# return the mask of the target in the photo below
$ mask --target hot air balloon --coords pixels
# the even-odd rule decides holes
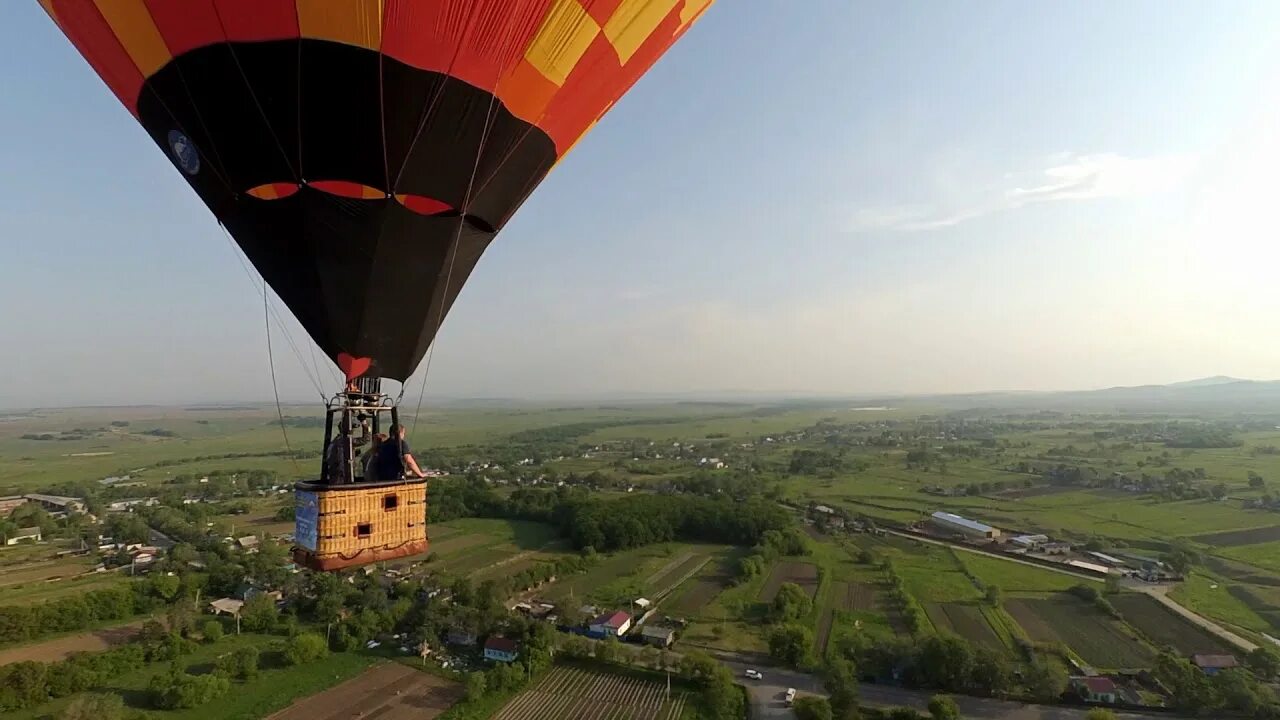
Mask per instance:
[[[710,5],[712,0],[37,0],[169,159],[320,348],[343,371],[350,385],[327,402],[326,451],[319,481],[298,484],[297,561],[327,571],[426,551],[426,481],[395,478],[365,483],[354,454],[352,427],[363,418],[375,431],[398,418],[394,404],[380,389],[379,379],[406,380],[422,360],[480,255],[548,172]],[[345,477],[333,478],[333,442],[345,443]]]

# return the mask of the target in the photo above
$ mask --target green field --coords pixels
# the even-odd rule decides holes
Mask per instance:
[[[1062,644],[1068,647],[1086,662],[1098,668],[1117,669],[1149,668],[1154,659],[1154,653],[1122,625],[1095,608],[1072,596],[1065,594],[1057,594],[1049,597],[1009,598],[1005,603],[1005,608],[1032,641],[1041,643]]]
[[[376,657],[353,653],[335,653],[308,665],[281,668],[273,648],[282,641],[279,637],[246,634],[229,636],[215,644],[199,646],[194,653],[180,659],[185,667],[198,669],[206,667],[218,656],[244,645],[256,645],[263,653],[263,669],[255,680],[248,682],[233,682],[231,692],[208,705],[186,710],[150,710],[146,689],[152,677],[169,671],[165,664],[154,664],[116,678],[98,691],[122,694],[128,707],[140,713],[143,717],[172,720],[257,720],[287,705],[293,700],[319,691],[356,675],[378,660]],[[37,720],[55,715],[72,700],[65,698],[6,715],[6,720]]]
[[[1190,655],[1195,653],[1222,654],[1231,654],[1237,651],[1218,638],[1192,625],[1148,596],[1134,593],[1126,593],[1111,599],[1112,604],[1119,610],[1126,622],[1134,626],[1156,644],[1172,646],[1179,654]]]

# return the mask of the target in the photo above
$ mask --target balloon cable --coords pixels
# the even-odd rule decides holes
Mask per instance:
[[[319,370],[313,375],[282,318],[274,306],[270,306],[270,312],[298,360],[305,374],[322,401],[326,401],[326,395],[319,381]],[[236,244],[224,225],[219,221],[219,226],[227,242],[232,253],[236,258],[245,274],[255,290],[261,292],[266,303],[268,296],[268,287],[265,282],[260,285],[253,272],[249,267]],[[315,364],[313,351],[311,364]]]
[[[434,352],[436,338],[442,325],[445,307],[449,304],[448,299],[451,282],[461,237],[472,198],[472,191],[493,122],[494,97],[491,97],[486,116],[486,123],[478,145],[475,159],[464,197],[463,206],[459,214],[457,230],[451,245],[448,268],[431,342],[428,349],[419,395],[410,434],[416,441],[416,429]]]
[[[294,468],[295,476],[300,477],[301,472],[288,438],[286,425],[282,410],[275,371],[270,329],[271,323],[270,310],[267,295],[264,291],[264,315],[266,338],[270,372],[278,417],[287,453]]]

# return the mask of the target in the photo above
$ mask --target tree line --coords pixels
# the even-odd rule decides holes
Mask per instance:
[[[753,546],[758,543],[768,530],[786,530],[795,522],[783,508],[762,498],[750,498],[736,501],[731,498],[644,494],[612,499],[593,497],[585,489],[564,487],[550,489],[520,488],[504,498],[493,491],[480,478],[443,480],[433,483],[430,513],[433,520],[439,522],[460,517],[487,517],[535,520],[552,524],[579,549],[589,548],[605,552],[676,540]]]

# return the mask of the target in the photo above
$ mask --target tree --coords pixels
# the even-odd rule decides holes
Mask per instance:
[[[1248,471],[1248,477],[1249,487],[1253,489],[1262,489],[1266,487],[1266,483],[1263,477],[1254,471]]]
[[[975,652],[970,672],[969,685],[977,694],[999,696],[1008,691],[1012,683],[1012,669],[1005,655],[984,647],[979,647]]]
[[[930,700],[928,704],[928,710],[933,720],[961,720],[960,711],[954,700],[950,697],[945,695],[934,695]]]
[[[770,656],[790,667],[800,667],[812,647],[812,635],[807,628],[793,624],[789,624],[776,628],[769,636],[768,641]]]
[[[988,585],[985,590],[985,599],[988,604],[994,607],[998,607],[1000,605],[1002,596],[1001,588],[996,585]]]
[[[832,707],[827,699],[814,696],[806,696],[795,699],[792,708],[797,720],[832,720],[833,716]]]
[[[480,671],[472,671],[466,676],[465,687],[465,691],[467,700],[473,702],[483,697],[487,691],[487,681],[485,673]]]
[[[1087,713],[1084,720],[1117,720],[1117,716],[1110,710],[1102,708],[1094,708]]]
[[[124,716],[124,705],[121,696],[116,694],[108,694],[92,693],[77,696],[58,716],[59,720],[121,720]]]
[[[241,610],[241,620],[243,628],[251,632],[269,632],[274,626],[279,613],[273,598],[265,593],[261,593],[254,596],[244,604]]]
[[[812,610],[812,602],[806,592],[794,583],[783,583],[773,601],[770,608],[770,613],[773,620],[777,622],[784,622],[801,618]]]
[[[921,716],[914,709],[907,707],[899,707],[891,710],[888,715],[888,720],[920,720]]]
[[[1118,594],[1121,590],[1120,576],[1113,574],[1108,574],[1105,579],[1104,584],[1104,590],[1106,594],[1111,595]]]
[[[1042,660],[1036,660],[1029,665],[1024,675],[1024,681],[1030,694],[1037,700],[1043,702],[1053,702],[1059,699],[1067,687],[1068,679],[1066,672],[1060,667]]]
[[[603,640],[595,644],[595,657],[601,662],[612,662],[616,660],[618,654],[619,642],[616,636],[608,636]]]
[[[217,620],[209,620],[201,625],[201,634],[206,641],[211,643],[216,642],[222,638],[224,634],[224,629],[221,622]]]
[[[237,649],[233,654],[233,677],[247,681],[256,678],[258,674],[260,654],[258,649],[253,646],[246,646]]]
[[[1226,707],[1240,712],[1248,716],[1253,716],[1266,700],[1255,678],[1243,669],[1231,668],[1220,672],[1213,676],[1211,683],[1213,689]]]
[[[1280,655],[1266,647],[1258,646],[1245,657],[1245,664],[1260,678],[1266,681],[1273,679],[1280,671]]]
[[[1201,710],[1213,706],[1215,701],[1214,690],[1206,676],[1196,667],[1186,660],[1167,652],[1163,652],[1157,657],[1155,673],[1171,690],[1173,706],[1194,715]]]
[[[858,701],[858,684],[856,670],[853,663],[844,657],[835,656],[830,659],[825,667],[824,678],[824,686],[830,696],[830,703],[834,717],[840,720],[856,716]]]
[[[918,669],[926,684],[933,687],[954,691],[963,691],[972,671],[974,657],[972,649],[968,643],[959,637],[949,635],[929,637],[921,644]]]
[[[300,665],[317,660],[325,655],[328,651],[323,637],[314,633],[301,633],[287,641],[284,653],[286,660],[292,665]]]

